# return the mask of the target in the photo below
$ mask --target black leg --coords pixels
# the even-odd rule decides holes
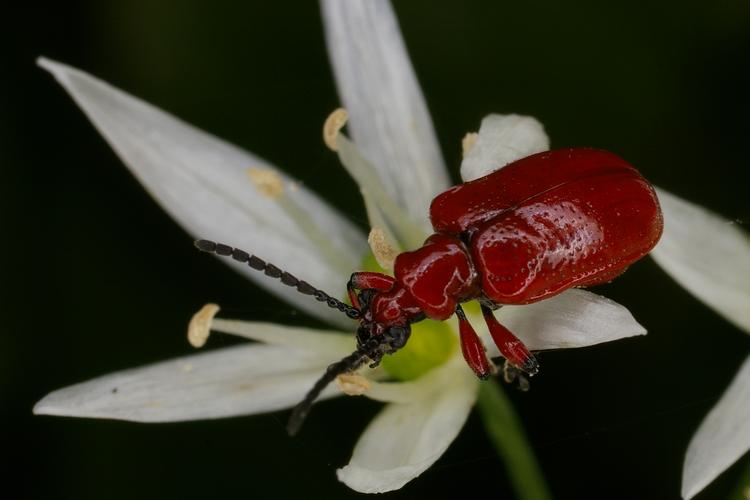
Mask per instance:
[[[487,308],[493,311],[500,309],[501,305],[493,301],[487,297],[484,294],[478,298],[477,299],[477,300],[482,306]]]

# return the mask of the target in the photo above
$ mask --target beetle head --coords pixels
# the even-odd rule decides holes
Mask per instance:
[[[411,333],[410,323],[387,325],[374,320],[371,308],[372,302],[378,291],[374,289],[366,289],[359,292],[360,312],[360,323],[356,334],[358,351],[371,353],[372,367],[377,366],[383,355],[394,353],[405,345]]]

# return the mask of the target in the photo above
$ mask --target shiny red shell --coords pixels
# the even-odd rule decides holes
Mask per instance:
[[[498,304],[526,304],[550,297],[572,287],[593,285],[610,281],[653,248],[662,234],[663,218],[654,190],[634,167],[610,152],[586,148],[576,148],[543,152],[516,161],[482,178],[456,186],[437,196],[431,204],[430,215],[435,234],[429,237],[422,248],[400,254],[394,263],[395,282],[391,290],[384,290],[373,299],[373,320],[383,324],[396,324],[407,321],[420,310],[432,319],[445,320],[453,314],[458,303],[483,296]]]
[[[549,297],[571,287],[593,285],[610,281],[651,250],[659,240],[663,227],[662,215],[654,190],[635,168],[613,153],[587,148],[577,148],[544,152],[521,159],[487,176],[455,187],[436,197],[431,204],[430,214],[434,230],[442,234],[464,235],[470,246],[472,259],[481,278],[481,287],[487,297],[500,304],[525,304]]]

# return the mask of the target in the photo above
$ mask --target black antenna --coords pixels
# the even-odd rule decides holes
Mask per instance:
[[[324,302],[330,307],[345,313],[349,318],[356,319],[360,318],[360,311],[327,294],[321,290],[317,289],[305,281],[298,279],[289,273],[247,252],[221,243],[201,239],[194,242],[195,247],[204,252],[211,253],[221,256],[231,257],[238,262],[247,263],[249,267],[258,271],[262,271],[268,276],[279,280],[285,285],[296,288],[302,294],[314,296],[317,301]]]
[[[348,372],[354,371],[364,363],[367,358],[371,357],[378,346],[374,346],[374,349],[369,351],[359,349],[339,361],[329,365],[321,378],[319,378],[301,402],[295,406],[292,412],[287,425],[287,431],[290,436],[294,436],[299,430],[310,411],[313,403],[324,389],[339,375]]]

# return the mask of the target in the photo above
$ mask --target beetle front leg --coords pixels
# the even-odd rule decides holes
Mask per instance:
[[[386,291],[391,289],[396,281],[393,277],[381,273],[364,271],[362,272],[356,272],[352,274],[347,284],[347,290],[349,298],[353,307],[357,309],[361,309],[356,290],[373,289],[381,291]]]
[[[498,322],[490,308],[482,304],[481,309],[490,333],[502,356],[510,363],[517,368],[532,376],[538,372],[538,362],[534,356],[523,343],[520,339]]]

